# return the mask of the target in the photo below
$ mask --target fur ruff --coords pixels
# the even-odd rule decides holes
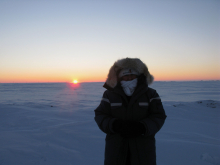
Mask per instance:
[[[149,72],[147,67],[140,59],[136,58],[123,58],[125,59],[120,59],[114,63],[114,65],[110,68],[106,82],[106,84],[112,88],[113,88],[117,85],[118,81],[118,75],[121,70],[124,69],[130,68],[135,70],[141,74],[144,74],[146,77],[146,81],[149,86],[152,82],[153,82],[154,78]]]

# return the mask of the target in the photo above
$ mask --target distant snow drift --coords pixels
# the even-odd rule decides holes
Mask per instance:
[[[94,109],[99,105],[104,89],[101,83],[86,83],[75,86],[64,84],[0,84],[0,165],[22,165],[27,164],[36,165],[40,164],[45,165],[58,165],[62,164],[69,165],[94,165],[103,164],[104,156],[105,134],[100,131],[94,120]],[[162,99],[164,107],[168,117],[163,128],[156,136],[157,144],[157,165],[220,165],[220,100],[220,81],[210,81],[208,82],[155,82],[151,87],[157,90]]]

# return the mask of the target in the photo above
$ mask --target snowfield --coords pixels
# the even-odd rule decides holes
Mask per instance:
[[[77,86],[73,86],[64,84],[0,84],[0,165],[62,165],[99,165],[103,164],[104,158],[105,134],[100,131],[94,120],[94,109],[98,106],[101,99],[104,88],[102,88],[103,83],[84,83]],[[152,88],[156,89],[161,97],[167,115],[167,119],[160,132],[156,135],[157,159],[157,165],[220,165],[220,81],[211,81],[209,82],[155,82]]]

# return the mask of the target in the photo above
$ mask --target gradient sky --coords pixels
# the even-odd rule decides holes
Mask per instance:
[[[101,81],[105,81],[110,68],[116,60],[127,57],[135,57],[139,58],[148,66],[150,73],[154,76],[156,81],[201,80],[220,80],[220,0],[158,0],[154,1],[142,0],[73,0],[40,0],[36,1],[32,0],[0,0],[0,83],[13,82],[70,82],[76,78],[79,82]]]

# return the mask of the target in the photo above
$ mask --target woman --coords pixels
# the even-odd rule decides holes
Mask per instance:
[[[104,93],[100,104],[95,111],[95,120],[100,129],[106,134],[105,159],[104,165],[156,165],[155,134],[160,130],[164,123],[166,116],[160,97],[154,89],[148,87],[153,81],[153,76],[149,72],[147,67],[140,59],[134,58],[127,58],[116,61],[110,69],[105,85],[103,86],[107,89]]]

